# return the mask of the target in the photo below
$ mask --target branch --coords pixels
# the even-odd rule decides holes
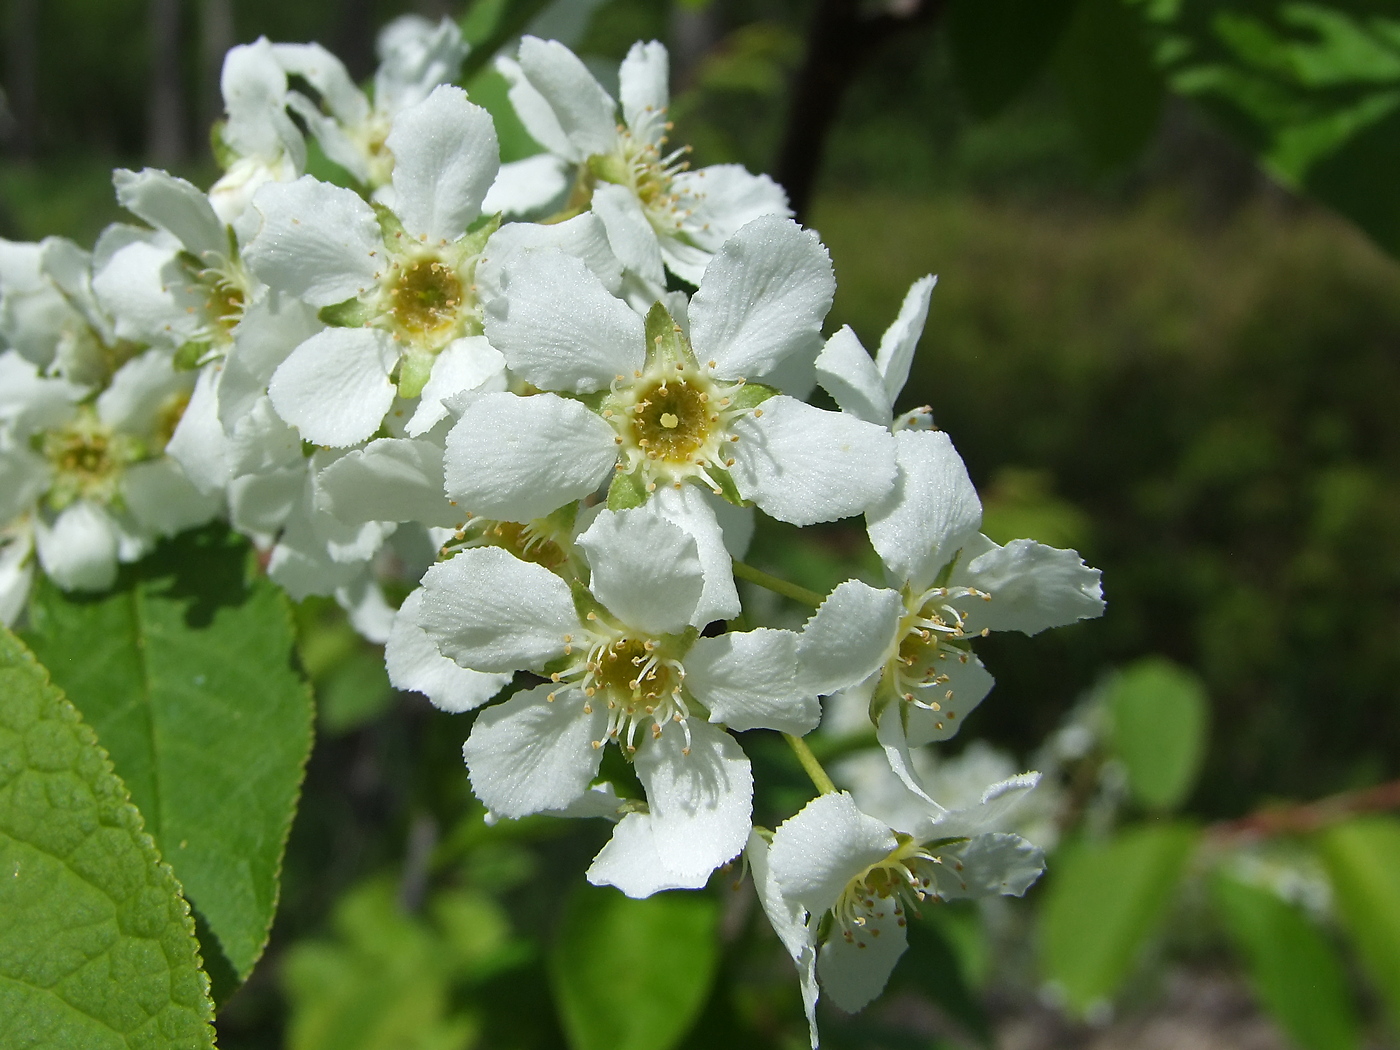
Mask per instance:
[[[885,41],[903,30],[934,21],[946,7],[946,0],[891,0],[883,14],[861,16],[861,0],[818,0],[809,30],[803,65],[796,76],[784,135],[775,164],[775,177],[786,189],[795,217],[802,222],[808,210],[831,126],[838,115],[843,98],[856,75]]]
[[[1333,795],[1311,803],[1270,806],[1239,819],[1212,824],[1207,829],[1208,837],[1218,843],[1228,843],[1235,840],[1252,840],[1279,835],[1294,835],[1311,833],[1360,814],[1400,809],[1400,780],[1395,780],[1370,788]]]

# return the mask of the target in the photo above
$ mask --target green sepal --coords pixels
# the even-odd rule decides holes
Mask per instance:
[[[617,184],[626,184],[629,180],[631,174],[625,161],[620,157],[614,154],[596,154],[589,157],[586,163],[587,169],[600,180]]]
[[[327,326],[350,327],[361,327],[373,316],[374,311],[369,305],[358,298],[353,297],[340,303],[325,306],[318,311],[318,319]]]
[[[569,395],[565,394],[560,396],[570,397],[581,403],[591,411],[601,415],[607,400],[611,395],[611,391],[606,388],[582,394]]]
[[[198,369],[212,349],[212,343],[207,340],[198,340],[185,342],[177,349],[172,359],[172,367],[177,371],[193,371]]]
[[[406,399],[419,396],[430,377],[435,355],[421,350],[411,350],[401,358],[397,383],[399,396]]]
[[[664,305],[658,301],[649,310],[645,319],[645,327],[648,363],[664,357],[694,367],[696,361],[682,330]]]
[[[608,489],[607,506],[609,510],[618,511],[639,507],[646,502],[647,492],[639,472],[624,473],[616,472]]]
[[[225,138],[226,121],[221,120],[214,123],[210,131],[210,143],[212,152],[219,167],[225,171],[229,170],[238,158],[238,154],[229,146]]]
[[[747,410],[758,406],[768,399],[781,393],[777,388],[754,382],[746,382],[736,393],[731,396],[731,408],[741,410]]]
[[[458,244],[464,255],[471,256],[479,255],[483,251],[488,240],[499,228],[501,224],[501,216],[499,212],[491,215],[481,216],[470,225],[463,238]]]
[[[383,238],[386,244],[392,245],[395,240],[406,236],[406,232],[401,222],[394,212],[379,202],[370,201]]]
[[[716,466],[706,467],[706,473],[719,487],[719,494],[727,501],[736,506],[747,506],[752,505],[744,500],[730,474],[727,470]]]

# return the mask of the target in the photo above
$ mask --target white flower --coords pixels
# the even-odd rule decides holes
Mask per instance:
[[[815,1017],[817,983],[843,1011],[859,1011],[880,993],[907,945],[906,922],[924,903],[1007,894],[1021,896],[1044,869],[1043,853],[1017,836],[994,831],[1019,798],[1035,786],[1038,774],[1026,774],[988,787],[977,804],[964,810],[949,810],[930,802],[913,834],[900,833],[862,812],[848,793],[823,794],[778,828],[769,846],[761,835],[750,836],[748,855],[764,909],[798,967],[814,1050],[818,1044]]]
[[[840,413],[821,411],[757,383],[795,358],[811,358],[833,289],[829,259],[814,234],[785,219],[770,217],[752,221],[727,242],[710,266],[689,308],[689,339],[659,305],[644,320],[606,290],[584,263],[560,251],[522,249],[501,262],[503,295],[487,303],[486,333],[514,375],[542,392],[527,397],[507,392],[483,396],[468,406],[447,439],[447,494],[472,513],[503,520],[528,521],[592,493],[610,480],[609,505],[615,509],[647,503],[670,490],[663,513],[677,522],[691,514],[686,530],[701,538],[702,553],[723,548],[713,511],[703,499],[685,499],[693,484],[735,501],[749,500],[776,519],[805,525],[858,513],[886,495],[894,472],[891,436],[882,428]]]
[[[391,145],[386,144],[398,113],[425,100],[435,87],[455,81],[468,48],[457,25],[446,17],[436,24],[420,16],[404,15],[385,26],[376,42],[381,64],[376,74],[373,103],[357,86],[340,61],[318,44],[276,44],[271,48],[284,71],[302,78],[319,94],[319,103],[294,90],[287,95],[287,104],[302,118],[328,157],[348,171],[361,184],[372,189],[389,185],[395,160]]]
[[[401,112],[386,143],[394,155],[395,210],[374,209],[353,192],[305,177],[293,183],[268,185],[254,199],[264,223],[245,253],[251,268],[273,288],[301,298],[334,325],[300,344],[274,373],[268,390],[278,412],[310,441],[333,448],[354,445],[374,435],[396,397],[418,397],[449,346],[480,331],[480,312],[471,286],[476,258],[489,231],[468,233],[498,163],[495,131],[488,113],[468,102],[462,90],[442,85],[424,101]]]
[[[167,356],[153,349],[125,364],[95,401],[83,400],[85,392],[61,380],[43,378],[12,350],[0,356],[0,502],[0,527],[31,529],[38,558],[46,574],[64,589],[101,590],[113,584],[118,563],[137,560],[159,535],[170,535],[208,520],[218,512],[221,501],[198,492],[176,463],[161,453],[184,410],[194,376],[174,371]],[[7,548],[6,565],[17,572],[21,555]]]
[[[686,149],[667,153],[668,61],[665,48],[657,42],[635,44],[620,67],[621,123],[615,102],[566,46],[527,36],[522,41],[517,62],[498,60],[498,66],[511,83],[510,99],[527,130],[555,158],[574,168],[574,192],[566,207],[592,207],[603,218],[618,255],[629,269],[652,281],[660,281],[662,264],[685,280],[697,285],[711,257],[736,230],[762,215],[790,216],[784,191],[768,177],[752,175],[738,165],[718,165],[691,172],[683,159]],[[507,193],[512,179],[527,179],[538,195],[532,202],[518,192],[511,204],[543,206],[569,184],[565,170],[534,158],[503,170],[501,182]]]
[[[906,295],[896,319],[884,333],[876,356],[873,361],[849,326],[844,326],[828,340],[816,362],[817,380],[831,394],[843,411],[896,431],[904,429],[929,429],[932,425],[930,408],[920,407],[894,418],[893,407],[907,380],[916,347],[923,330],[936,277],[928,275],[914,282]]]
[[[794,634],[768,629],[698,639],[694,620],[704,581],[695,542],[680,528],[644,511],[602,512],[578,541],[591,567],[590,592],[576,589],[541,565],[520,560],[498,547],[470,548],[427,572],[418,622],[443,655],[474,671],[500,675],[526,668],[551,680],[482,711],[463,750],[474,790],[493,813],[510,818],[565,808],[585,793],[597,774],[604,744],[615,741],[634,766],[646,791],[648,811],[628,813],[589,871],[590,882],[613,885],[638,898],[665,888],[699,888],[715,868],[742,850],[750,825],[752,778],[748,760],[726,729],[772,728],[800,734],[813,728],[819,709],[797,684]]]
[[[276,57],[276,46],[263,37],[252,44],[235,46],[226,54],[221,74],[221,87],[227,119],[214,128],[215,151],[226,173],[209,189],[210,204],[222,222],[242,229],[253,195],[265,183],[292,181],[305,169],[306,147],[301,133],[286,111],[288,99],[287,78]]]
[[[1056,549],[1028,540],[1016,540],[1002,548],[980,534],[981,505],[965,468],[946,433],[903,429],[894,436],[900,473],[890,495],[867,512],[868,532],[893,587],[879,590],[853,579],[838,586],[808,623],[803,636],[803,666],[819,693],[836,694],[834,723],[848,729],[867,711],[895,771],[914,792],[921,792],[909,768],[909,747],[950,737],[991,688],[992,679],[970,648],[970,639],[992,630],[1015,630],[1030,634],[1103,613],[1098,570],[1088,568],[1074,551]]]

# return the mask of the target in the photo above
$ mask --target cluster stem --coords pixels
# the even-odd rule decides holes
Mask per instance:
[[[767,573],[737,559],[733,559],[733,573],[738,578],[743,579],[803,604],[818,608],[824,600],[823,596],[816,592]]]

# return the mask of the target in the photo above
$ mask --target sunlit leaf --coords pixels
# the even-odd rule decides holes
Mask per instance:
[[[26,639],[94,729],[147,821],[148,828],[236,972],[245,978],[265,946],[277,899],[281,860],[311,742],[312,705],[309,691],[293,667],[293,634],[287,598],[264,576],[249,577],[248,547],[220,529],[206,529],[164,544],[156,554],[124,572],[114,592],[98,597],[69,596],[48,584],[35,589]]]
[[[14,636],[0,627],[0,885],[0,1047],[184,1050],[213,1047],[212,1013],[189,910],[168,867],[162,861],[93,731]]]
[[[1322,855],[1332,880],[1338,911],[1345,927],[1354,942],[1371,979],[1387,1004],[1393,1030],[1400,1034],[1400,821],[1389,816],[1358,819],[1326,831],[1320,838]]]
[[[1130,972],[1139,952],[1164,916],[1198,833],[1187,825],[1165,823],[1131,829],[1104,843],[1081,843],[1060,851],[1055,857],[1041,915],[1042,962],[1045,976],[1061,990],[1070,1008],[1082,1013],[1111,998]]]
[[[1213,884],[1213,898],[1227,930],[1245,962],[1254,987],[1262,1002],[1302,1050],[1351,1050],[1360,1044],[1359,1024],[1342,965],[1328,940],[1300,911],[1271,892],[1222,875]]]
[[[1165,659],[1151,658],[1139,661],[1123,671],[1112,684],[1107,699],[1112,718],[1112,740],[1115,751],[1126,767],[1130,788],[1136,800],[1150,809],[1170,809],[1182,804],[1194,785],[1205,750],[1208,718],[1208,705],[1203,685],[1195,675]]]
[[[573,1050],[668,1050],[678,1044],[698,1015],[713,981],[717,959],[718,906],[710,896],[692,892],[661,893],[643,900],[630,899],[615,890],[581,886],[570,896],[560,932],[549,957],[551,980],[559,1013]]]

